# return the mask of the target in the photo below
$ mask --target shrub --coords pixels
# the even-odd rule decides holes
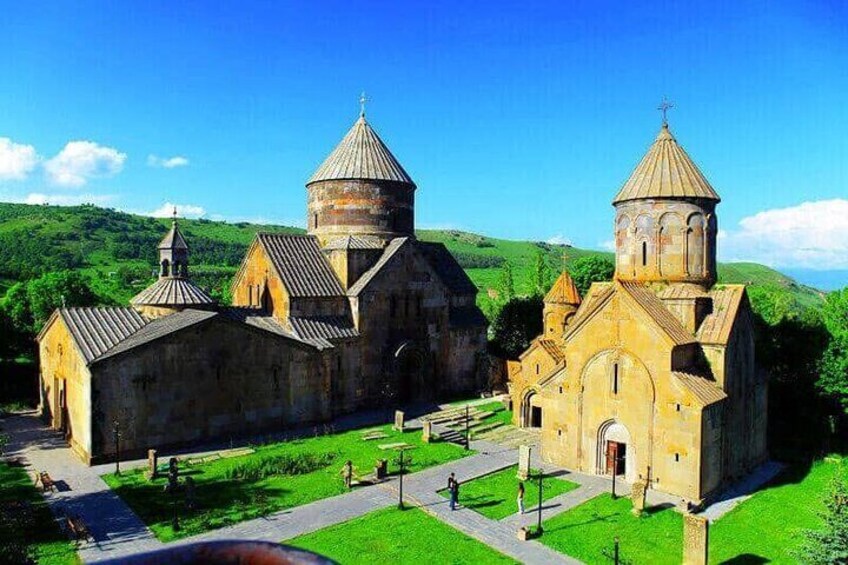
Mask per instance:
[[[235,464],[226,471],[225,475],[228,480],[238,480],[255,481],[278,475],[300,475],[310,473],[330,466],[337,455],[333,453],[306,453],[304,454],[286,454],[271,456],[263,458],[252,458]]]

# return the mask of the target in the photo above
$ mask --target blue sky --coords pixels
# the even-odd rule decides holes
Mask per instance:
[[[148,214],[172,202],[211,218],[304,223],[305,181],[357,118],[359,92],[368,92],[368,119],[417,182],[418,227],[452,227],[508,238],[567,241],[583,247],[601,248],[611,239],[612,199],[658,131],[661,118],[655,108],[665,94],[676,104],[669,116],[672,130],[724,199],[719,208],[722,259],[752,259],[785,268],[848,269],[848,8],[837,2],[677,2],[644,4],[629,2],[251,2],[148,2],[0,3],[0,200],[61,203],[89,201]]]

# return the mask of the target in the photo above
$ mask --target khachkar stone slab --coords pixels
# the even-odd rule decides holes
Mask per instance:
[[[157,450],[153,449],[148,449],[148,466],[147,475],[150,480],[155,480],[158,476],[158,457]]]
[[[643,480],[637,480],[632,484],[631,489],[632,511],[635,516],[640,516],[646,505],[647,481]]]
[[[707,565],[708,559],[709,529],[709,521],[704,517],[686,513],[683,522],[683,565]]]
[[[393,428],[398,431],[404,431],[404,419],[405,415],[403,411],[397,410],[395,413],[395,420]]]
[[[528,480],[530,473],[530,460],[531,450],[530,446],[522,445],[519,448],[519,454],[518,471],[517,475],[520,480]]]
[[[429,444],[432,440],[432,423],[428,420],[423,421],[422,436],[422,441]]]

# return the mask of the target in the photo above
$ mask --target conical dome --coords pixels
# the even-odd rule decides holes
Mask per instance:
[[[613,204],[631,200],[663,198],[695,198],[720,201],[720,197],[671,133],[667,124],[663,124],[661,131],[648,151],[614,199]]]
[[[578,290],[573,280],[570,276],[567,271],[563,271],[545,297],[543,302],[554,304],[564,304],[578,306],[581,302],[581,298]]]
[[[332,180],[373,180],[397,182],[415,186],[414,182],[366,120],[361,115],[339,144],[319,167],[308,181],[307,185],[317,182]]]

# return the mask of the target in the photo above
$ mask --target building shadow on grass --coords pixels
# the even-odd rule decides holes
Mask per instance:
[[[573,528],[577,528],[599,522],[608,522],[619,515],[616,513],[611,513],[603,516],[597,515],[590,520],[586,520],[576,523],[563,525],[558,527],[549,527],[544,531],[549,532],[554,532],[564,530],[568,530]]]

